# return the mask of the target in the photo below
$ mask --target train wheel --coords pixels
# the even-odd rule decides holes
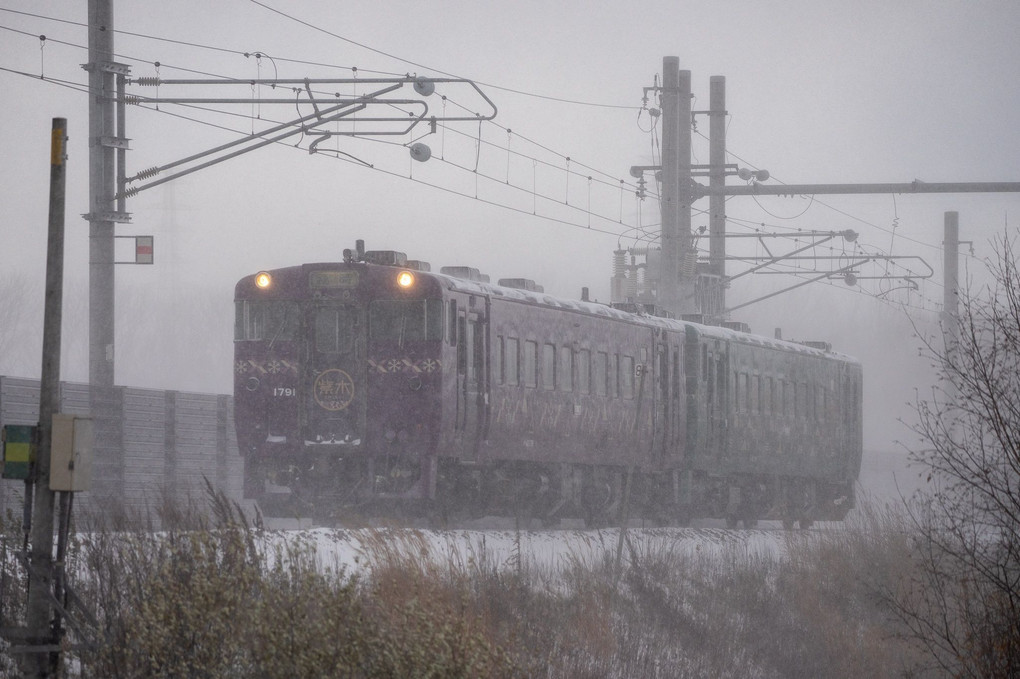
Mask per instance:
[[[725,519],[726,521],[726,527],[730,529],[735,529],[738,525],[738,520],[736,516],[731,515],[727,515]]]
[[[800,529],[804,530],[808,529],[812,527],[814,523],[813,519],[807,518],[801,518],[799,521],[799,525]]]
[[[782,522],[783,528],[788,531],[793,529],[795,525],[795,521],[793,518],[789,518],[783,517]]]

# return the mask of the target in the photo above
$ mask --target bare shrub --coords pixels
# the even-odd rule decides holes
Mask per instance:
[[[931,339],[925,347],[941,378],[929,396],[916,402],[918,419],[914,429],[921,442],[913,457],[929,469],[930,488],[911,502],[913,524],[921,539],[917,547],[918,575],[894,601],[896,610],[916,641],[928,652],[934,668],[957,676],[990,677],[1020,676],[1020,273],[1016,257],[1016,237],[1006,234],[995,242],[996,259],[986,263],[993,282],[976,293],[960,293],[961,318],[947,321],[945,344]]]
[[[788,535],[784,552],[754,550],[741,542],[711,550],[690,549],[689,533],[664,530],[625,540],[624,559],[616,561],[617,532],[597,533],[557,571],[541,571],[518,546],[510,558],[500,562],[483,542],[459,550],[423,531],[358,530],[362,547],[355,574],[339,563],[324,563],[311,534],[269,534],[252,525],[234,505],[212,501],[158,514],[163,530],[130,529],[78,531],[69,564],[75,588],[96,614],[95,645],[65,653],[66,665],[82,677],[454,677],[648,677],[891,677],[904,675],[914,663],[882,596],[910,578],[915,563],[909,523],[898,513],[864,506],[839,528]],[[174,516],[188,528],[170,525],[168,517]]]

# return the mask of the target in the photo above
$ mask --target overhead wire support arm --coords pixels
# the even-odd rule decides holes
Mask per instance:
[[[730,185],[716,189],[695,183],[694,190],[696,198],[713,195],[736,196],[783,196],[835,194],[915,194],[938,193],[977,193],[1020,192],[1020,182],[980,182],[930,183],[917,180],[907,183],[837,184],[793,184],[767,185],[757,182],[744,185]]]
[[[403,136],[408,134],[420,123],[427,120],[434,130],[437,122],[478,122],[493,120],[497,113],[496,106],[475,83],[465,79],[408,76],[400,78],[254,79],[162,79],[157,77],[125,78],[121,82],[138,86],[215,85],[282,88],[278,97],[192,97],[167,96],[148,97],[118,92],[117,103],[122,109],[125,104],[182,104],[265,105],[284,104],[301,106],[304,94],[313,110],[310,114],[250,134],[236,140],[176,161],[144,170],[129,178],[119,177],[116,197],[119,202],[142,191],[299,134],[319,137],[308,148],[309,153],[316,153],[318,144],[330,136]],[[464,116],[432,115],[424,98],[435,93],[435,83],[468,84],[490,109],[487,113]],[[402,111],[403,115],[358,116],[357,123],[400,123],[400,126],[377,126],[355,129],[322,131],[321,126],[366,110],[370,106],[405,107],[420,107],[419,112]],[[380,85],[375,91],[360,96],[324,95],[313,91],[313,85],[341,85]],[[133,182],[143,181],[171,169],[211,157],[210,160],[142,185],[128,186]],[[385,98],[390,94],[410,84],[420,98]]]
[[[248,135],[242,138],[207,151],[161,166],[146,170],[127,180],[129,182],[151,177],[164,171],[176,167],[258,140],[260,141],[235,151],[198,165],[150,182],[144,185],[125,188],[124,196],[133,196],[140,192],[254,150],[278,142],[295,135],[307,132],[309,129],[299,124],[312,120],[319,120],[318,124],[331,122],[365,109],[366,105],[362,104],[353,107],[343,104],[276,126],[260,133]],[[299,127],[272,137],[264,136],[295,126]],[[342,111],[336,115],[331,114],[337,111]]]
[[[407,76],[399,78],[345,78],[255,79],[214,78],[210,79],[163,79],[156,77],[144,77],[126,80],[130,84],[141,86],[209,85],[268,86],[300,86],[311,94],[310,85],[389,85],[380,91],[359,99],[373,99],[367,103],[382,104],[404,103],[403,101],[377,100],[375,98],[409,84],[423,97],[431,94],[436,84],[464,84],[470,86],[491,110],[484,115],[479,113],[465,116],[447,116],[435,117],[438,122],[492,121],[497,115],[497,106],[473,81],[455,78],[427,78],[419,76]],[[293,103],[292,99],[274,98],[264,99],[242,98],[231,99],[169,98],[142,98],[146,103]],[[319,97],[318,102],[330,102],[328,98]]]
[[[818,239],[785,255],[772,256],[762,263],[738,274],[728,277],[727,281],[732,281],[749,274],[755,273],[761,269],[772,265],[799,253],[809,250],[840,235],[847,237],[846,232],[808,232],[806,233],[798,233],[797,236],[814,237]],[[742,237],[755,237],[762,238],[767,236],[776,237],[780,237],[779,234],[748,234]],[[851,231],[848,232],[853,234],[853,238],[847,238],[852,241],[857,236]],[[735,237],[727,234],[727,238]],[[733,259],[729,257],[725,259]]]
[[[726,308],[725,313],[729,313],[736,310],[765,300],[818,281],[826,278],[830,278],[841,273],[848,273],[854,269],[874,259],[873,257],[867,256],[859,259],[859,260],[833,271],[822,273],[792,286],[786,288],[743,303],[735,306]]]

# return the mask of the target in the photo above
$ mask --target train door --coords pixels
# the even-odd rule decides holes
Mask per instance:
[[[670,456],[682,455],[684,451],[684,443],[686,432],[684,416],[684,395],[683,388],[684,384],[683,375],[683,345],[674,338],[671,344],[670,363],[670,416],[671,420],[669,452]]]
[[[683,371],[682,366],[683,355],[681,346],[674,338],[671,342],[664,336],[665,340],[656,344],[656,424],[658,437],[655,442],[664,462],[672,460],[682,449],[683,437],[685,433],[683,418],[684,406],[682,384]]]
[[[307,313],[306,327],[313,329],[307,347],[305,383],[308,387],[304,396],[305,426],[304,437],[306,441],[339,443],[361,440],[363,436],[366,396],[366,389],[364,324],[361,311],[354,305],[323,301],[310,306]]]
[[[488,350],[488,322],[487,313],[476,305],[483,298],[471,297],[468,307],[458,309],[457,328],[457,427],[461,444],[461,452],[465,459],[475,459],[487,420]]]
[[[655,413],[655,427],[656,431],[655,448],[660,460],[664,461],[668,458],[671,435],[671,419],[672,402],[670,396],[670,359],[669,344],[658,340],[654,345],[655,349],[655,387],[654,391]]]
[[[725,437],[727,421],[727,397],[728,363],[725,351],[725,345],[719,342],[715,342],[710,345],[702,345],[703,358],[706,362],[703,373],[705,377],[706,389],[707,449],[711,454],[718,455],[726,446]]]

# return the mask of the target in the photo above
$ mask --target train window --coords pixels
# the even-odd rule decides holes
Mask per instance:
[[[316,308],[314,319],[314,340],[315,348],[318,352],[329,353],[346,353],[352,350],[354,343],[357,318],[355,310],[351,307],[343,306],[335,306]]]
[[[597,352],[594,364],[594,373],[595,389],[597,394],[603,396],[607,395],[608,391],[608,354],[605,352]]]
[[[590,393],[590,367],[591,361],[589,349],[584,349],[577,352],[577,377],[578,387],[580,392],[586,394]]]
[[[760,412],[760,390],[761,384],[759,375],[750,375],[749,398],[749,408],[750,412],[756,414]]]
[[[773,378],[769,376],[764,378],[764,382],[762,390],[761,412],[764,414],[772,414],[773,388]]]
[[[617,383],[618,369],[617,365],[619,360],[617,354],[609,354],[608,358],[609,362],[607,373],[608,385],[608,393],[610,397],[615,398],[619,396]]]
[[[723,408],[728,407],[727,394],[726,390],[727,386],[727,375],[725,363],[718,354],[715,359],[716,373],[716,403]]]
[[[807,383],[802,383],[797,386],[797,394],[795,409],[795,416],[803,419],[807,417]]]
[[[702,371],[702,381],[709,381],[709,364],[710,358],[714,355],[709,353],[707,345],[701,345]]]
[[[525,387],[533,387],[537,386],[537,343],[527,339],[524,344],[524,357],[523,361],[524,373],[523,378]]]
[[[459,374],[466,375],[468,367],[468,351],[469,343],[467,335],[468,331],[466,316],[457,318],[457,333],[459,340],[456,351],[457,357],[457,369]]]
[[[555,388],[556,358],[556,353],[555,346],[551,344],[544,344],[542,358],[542,386],[544,389],[551,390]]]
[[[710,410],[710,411],[714,411],[718,404],[716,396],[717,396],[716,384],[717,378],[717,372],[714,380],[707,377],[713,373],[705,371],[705,380],[707,383],[707,398]],[[711,364],[715,364],[718,369],[718,365],[713,355],[709,355],[712,356]],[[706,360],[706,367],[709,363]]]
[[[736,391],[736,412],[741,413],[745,412],[747,407],[747,378],[746,374],[740,373],[736,373],[735,377],[737,386]]]
[[[672,368],[672,399],[680,399],[681,366],[680,348],[674,345],[673,349]]]
[[[634,358],[631,356],[623,356],[620,361],[619,368],[619,379],[620,391],[623,398],[629,400],[634,398],[634,383],[635,369]]]
[[[451,346],[456,345],[457,341],[457,300],[450,300],[449,304],[448,327],[448,341]]]
[[[556,378],[560,391],[571,392],[573,389],[573,350],[569,345],[560,347],[558,368]]]
[[[493,370],[495,378],[497,384],[503,384],[505,381],[505,368],[503,359],[504,339],[502,336],[498,336],[494,344],[494,361]]]
[[[519,339],[511,337],[506,339],[506,350],[505,354],[506,364],[506,384],[514,386],[519,384],[518,364],[519,356],[518,351]]]
[[[443,335],[442,313],[443,307],[441,300],[431,299],[427,300],[373,300],[369,308],[369,329],[372,340],[379,341],[394,341],[401,344],[406,341],[441,340]]]
[[[299,308],[297,302],[289,301],[276,301],[268,302],[243,300],[236,302],[235,329],[235,340],[291,340],[296,336],[299,325]]]
[[[465,356],[464,361],[466,368],[465,375],[470,382],[474,382],[477,378],[477,373],[478,363],[481,357],[481,352],[478,343],[480,336],[476,331],[476,321],[471,320],[467,320],[464,327],[466,331],[462,336],[463,340],[458,348],[458,353],[463,352]]]

